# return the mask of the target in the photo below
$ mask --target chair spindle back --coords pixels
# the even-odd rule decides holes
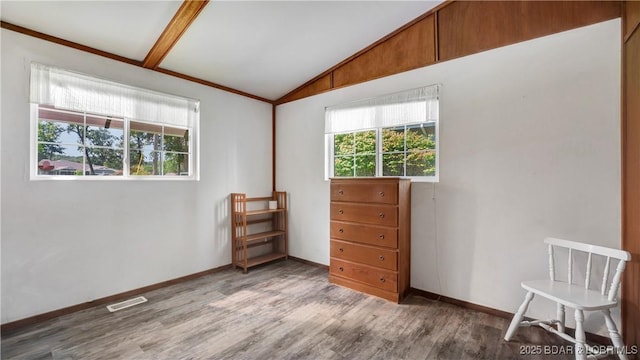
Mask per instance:
[[[585,288],[588,289],[590,285],[590,281],[592,270],[592,260],[593,254],[606,257],[606,262],[603,271],[603,275],[601,287],[601,294],[606,295],[610,301],[615,300],[621,280],[621,276],[625,267],[626,261],[631,261],[631,256],[627,251],[565,240],[553,238],[546,238],[545,241],[548,245],[549,271],[550,279],[555,282],[555,270],[554,247],[568,248],[568,258],[567,263],[568,267],[567,282],[572,285],[573,279],[573,250],[584,252],[588,254],[586,267],[585,280]],[[611,258],[619,260],[616,270],[612,278],[610,283],[608,282],[611,262]],[[609,289],[607,294],[607,288]]]

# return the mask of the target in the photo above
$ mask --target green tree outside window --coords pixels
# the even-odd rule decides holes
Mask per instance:
[[[436,176],[436,153],[435,124],[426,124],[412,125],[349,133],[335,134],[333,138],[334,142],[334,177],[345,177],[376,176],[376,150],[377,135],[381,136],[381,145],[380,154],[382,165],[381,176]]]

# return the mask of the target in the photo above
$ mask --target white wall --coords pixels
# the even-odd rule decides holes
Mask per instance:
[[[271,105],[15,33],[4,29],[1,34],[2,104],[1,240],[2,323],[19,319],[224,265],[231,263],[228,217],[228,196],[230,192],[245,192],[255,196],[269,195],[271,190]],[[200,153],[201,180],[197,182],[171,181],[29,181],[29,65],[32,60],[127,84],[201,100]]]
[[[412,183],[412,287],[514,313],[525,295],[519,284],[521,280],[547,277],[545,236],[553,236],[620,248],[620,236],[620,20],[602,23],[450,61],[281,105],[277,109],[277,188],[290,192],[290,255],[324,264],[329,263],[329,183],[324,180],[324,107],[435,83],[441,83],[440,183]],[[553,316],[556,308],[534,299],[530,314],[537,316]],[[602,332],[594,323],[602,317],[588,317],[587,331]],[[567,317],[570,323],[574,313],[568,312]]]

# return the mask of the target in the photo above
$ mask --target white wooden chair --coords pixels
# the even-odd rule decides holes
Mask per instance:
[[[622,339],[610,314],[610,309],[616,307],[618,303],[616,298],[625,262],[631,259],[630,254],[626,251],[559,239],[553,238],[547,238],[543,241],[548,244],[549,273],[550,280],[525,281],[520,284],[527,292],[524,301],[513,318],[504,338],[507,342],[512,338],[518,327],[522,326],[526,327],[537,325],[575,344],[575,359],[599,358],[608,355],[602,353],[601,348],[586,344],[583,325],[584,317],[584,311],[599,311],[603,313],[607,328],[616,353],[620,359],[626,360],[625,347]],[[538,295],[557,303],[557,319],[545,321],[539,320],[523,321],[523,318],[534,295]],[[555,274],[554,247],[568,248],[568,265],[567,282],[557,280]],[[584,285],[574,284],[572,276],[573,270],[573,251],[579,251],[587,253],[587,261]],[[606,258],[600,291],[589,289],[592,266],[592,258],[594,254]],[[565,333],[565,307],[574,308],[576,324],[575,338]],[[614,275],[609,283],[609,275],[611,258],[619,260]],[[557,328],[551,327],[554,323]]]

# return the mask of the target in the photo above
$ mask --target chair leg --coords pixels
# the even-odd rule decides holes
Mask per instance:
[[[616,349],[616,353],[621,360],[627,360],[626,354],[624,353],[625,349],[623,340],[617,330],[617,328],[611,316],[609,308],[601,311],[604,314],[606,325],[608,329],[611,340],[613,344]]]
[[[583,326],[584,316],[583,311],[579,309],[575,309],[575,319],[576,323],[575,332],[575,360],[586,360],[587,353],[585,344],[586,338]]]
[[[557,319],[559,322],[557,325],[557,330],[562,333],[566,332],[565,331],[565,306],[559,303],[557,303]]]
[[[528,292],[525,297],[525,299],[514,316],[504,338],[505,341],[510,341],[510,340],[519,326],[528,308],[529,304],[532,300],[534,296],[533,292]]]

